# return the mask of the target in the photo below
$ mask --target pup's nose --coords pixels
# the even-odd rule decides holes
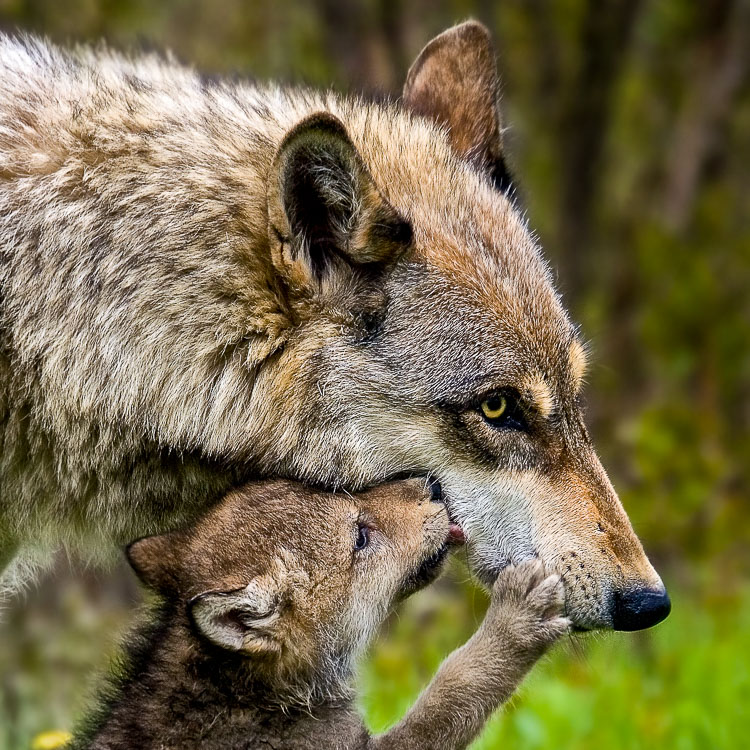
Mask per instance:
[[[664,620],[669,614],[671,610],[671,602],[665,588],[658,589],[640,588],[633,588],[622,591],[614,592],[613,626],[615,630],[624,631],[633,631],[649,628]]]
[[[439,481],[432,478],[428,480],[428,485],[430,496],[430,502],[440,503],[444,502],[443,492],[441,485]]]

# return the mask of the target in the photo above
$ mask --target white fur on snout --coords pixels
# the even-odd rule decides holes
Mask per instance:
[[[516,564],[535,555],[533,536],[533,508],[529,498],[518,483],[505,473],[485,471],[472,466],[449,468],[440,476],[450,514],[461,526],[466,536],[470,566],[485,583],[491,582],[502,568],[509,564]]]

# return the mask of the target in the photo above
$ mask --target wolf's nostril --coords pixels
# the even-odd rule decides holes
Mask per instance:
[[[658,590],[642,588],[634,588],[628,590],[615,592],[613,612],[613,626],[615,630],[626,631],[631,631],[649,628],[665,619],[671,611],[671,604],[669,596],[664,588]]]
[[[444,501],[442,488],[440,482],[435,479],[428,479],[428,486],[430,494],[430,498],[431,502],[440,503]]]

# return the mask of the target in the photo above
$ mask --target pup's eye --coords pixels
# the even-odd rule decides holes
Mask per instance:
[[[527,423],[522,409],[517,399],[510,394],[496,393],[488,396],[480,403],[479,410],[485,421],[493,427],[521,430],[527,429]]]
[[[369,544],[370,538],[370,530],[368,526],[359,523],[358,527],[357,538],[354,547],[355,551],[360,551],[364,549]]]

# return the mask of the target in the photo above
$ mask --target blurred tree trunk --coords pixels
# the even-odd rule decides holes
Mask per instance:
[[[560,91],[563,85],[562,72],[562,57],[560,47],[564,41],[555,26],[554,18],[549,12],[547,5],[547,0],[527,0],[528,6],[528,17],[533,27],[533,36],[537,41],[537,63],[540,67],[539,86],[539,106],[544,108],[547,117],[555,115],[559,121],[559,106]]]
[[[326,54],[337,64],[340,79],[361,87],[371,85],[372,73],[369,55],[362,52],[367,49],[367,42],[370,29],[367,20],[365,4],[360,0],[348,0],[344,2],[337,0],[315,0],[324,34]]]
[[[377,0],[374,4],[360,0],[316,0],[326,46],[332,60],[336,61],[339,71],[339,80],[349,88],[371,94],[398,94],[408,65],[407,46],[405,37],[404,6],[397,0]]]
[[[399,93],[409,63],[407,58],[406,47],[403,30],[404,26],[401,10],[402,4],[397,0],[379,0],[377,7],[377,27],[382,44],[383,55],[387,61],[388,77],[384,89],[395,95]]]
[[[750,3],[745,0],[712,0],[702,5],[700,33],[694,64],[695,78],[686,83],[688,94],[685,105],[676,125],[674,141],[666,171],[663,211],[667,226],[676,231],[684,229],[689,218],[701,177],[717,143],[720,130],[726,122],[736,96],[748,71],[750,36]]]
[[[561,186],[559,199],[558,240],[563,256],[566,272],[565,285],[575,301],[587,285],[596,194],[599,180],[602,153],[609,128],[612,104],[616,87],[627,53],[633,30],[642,4],[641,0],[586,0],[579,41],[580,60],[562,111],[560,129]]]

